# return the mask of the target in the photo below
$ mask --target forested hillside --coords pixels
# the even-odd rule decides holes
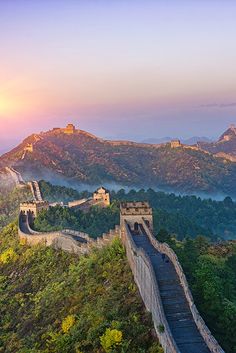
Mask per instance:
[[[153,326],[149,314],[145,311],[127,263],[124,251],[118,239],[113,244],[101,250],[95,251],[88,256],[77,257],[67,253],[39,246],[31,248],[18,242],[16,225],[11,224],[0,233],[0,353],[100,353],[104,352],[155,353],[161,353],[162,351],[153,335]]]
[[[27,179],[42,179],[54,181],[58,178],[74,181],[86,184],[95,185],[102,183],[119,183],[120,185],[141,186],[145,187],[149,186],[163,188],[176,191],[189,192],[221,193],[236,196],[236,164],[224,158],[217,158],[212,154],[196,147],[182,146],[172,149],[170,144],[156,145],[124,141],[112,141],[104,140],[82,130],[78,130],[70,135],[64,133],[62,129],[57,129],[29,136],[24,141],[11,151],[0,157],[0,169],[10,165],[20,172]],[[25,152],[29,143],[32,147],[31,152]]]
[[[63,186],[53,185],[50,183],[46,182],[42,179],[39,183],[43,199],[47,200],[51,202],[62,202],[66,203],[69,201],[85,198],[87,198],[92,195],[88,191],[80,192],[72,188],[67,187]]]
[[[40,230],[48,230],[66,228],[70,227],[87,232],[93,236],[98,236],[112,228],[119,223],[119,201],[126,200],[148,200],[153,208],[154,218],[154,227],[156,234],[162,227],[176,235],[178,239],[182,239],[188,236],[193,237],[200,235],[204,235],[216,240],[219,236],[224,239],[236,239],[236,203],[232,199],[228,197],[223,201],[216,201],[209,199],[204,199],[194,196],[180,196],[173,194],[169,194],[148,189],[147,191],[143,190],[136,191],[132,190],[128,192],[121,190],[117,192],[111,192],[112,206],[106,209],[93,208],[89,213],[85,214],[78,210],[61,209],[57,207],[41,214],[36,221],[36,227]],[[10,190],[3,190],[0,196],[0,228],[7,224],[18,216],[19,202],[33,198],[28,188],[19,189],[15,188]],[[65,202],[90,196],[92,195],[88,191],[80,192],[73,189],[60,186],[56,186],[41,180],[40,186],[44,198],[50,201],[61,201]]]
[[[25,201],[32,198],[32,195],[29,188],[27,187],[21,189],[14,187],[10,187],[12,188],[0,188],[0,229],[11,221],[16,219],[18,216],[19,210],[19,206],[20,202]]]
[[[153,326],[143,307],[126,261],[124,251],[118,240],[110,246],[100,251],[96,251],[85,257],[78,258],[70,254],[48,248],[38,247],[30,248],[18,241],[16,224],[9,224],[0,235],[0,353],[44,353],[127,352],[162,352],[152,335]],[[42,230],[48,230],[69,227],[82,230],[96,237],[107,231],[119,222],[119,200],[149,200],[154,210],[154,229],[158,239],[169,243],[178,255],[187,277],[198,308],[214,335],[227,353],[236,353],[235,329],[236,303],[236,242],[214,242],[217,238],[214,229],[223,230],[223,234],[234,234],[236,204],[228,197],[223,201],[202,200],[194,196],[178,196],[150,190],[112,192],[112,205],[107,208],[94,207],[87,213],[57,206],[39,214],[35,222],[35,228]],[[44,196],[49,199],[56,195],[61,195],[61,200],[67,200],[87,195],[78,193],[74,190],[56,186],[46,183],[41,183]],[[4,222],[17,215],[19,201],[31,195],[26,188],[11,191],[10,198],[2,199],[4,207],[10,204],[12,208]],[[208,235],[208,240],[204,237],[197,235]]]
[[[51,209],[48,213],[43,212],[36,221],[36,226],[38,230],[50,230],[55,228],[60,229],[61,228],[70,227],[87,232],[93,236],[98,236],[112,228],[119,223],[119,201],[126,200],[148,200],[153,208],[154,218],[154,230],[156,234],[161,228],[165,228],[170,232],[176,234],[179,240],[188,236],[193,237],[200,235],[205,235],[215,240],[220,237],[227,239],[236,239],[236,203],[232,199],[228,197],[223,201],[215,201],[211,199],[204,199],[194,196],[181,196],[160,192],[156,192],[152,189],[126,192],[123,189],[117,192],[111,192],[112,206],[106,209],[94,208],[89,212],[85,214],[78,210],[65,210],[59,208]],[[44,197],[50,201],[54,200],[52,196],[55,192],[62,199],[68,199],[72,193],[71,189],[51,185],[50,183],[40,182]],[[82,197],[87,196],[84,192],[75,196]]]
[[[203,199],[194,195],[190,196],[182,196],[171,193],[157,192],[149,188],[147,191],[143,190],[136,191],[132,190],[126,194],[123,189],[116,193],[112,193],[113,198],[117,200],[148,200],[154,209],[164,211],[164,217],[155,220],[160,223],[156,230],[158,230],[163,227],[167,229],[171,232],[177,233],[179,236],[199,234],[199,232],[185,232],[184,229],[196,225],[202,228],[201,234],[207,235],[211,233],[216,236],[218,235],[226,239],[236,239],[236,202],[233,202],[231,198],[227,197],[222,201],[217,201],[210,199]],[[175,229],[182,229],[182,233]],[[172,218],[172,222],[168,221]]]

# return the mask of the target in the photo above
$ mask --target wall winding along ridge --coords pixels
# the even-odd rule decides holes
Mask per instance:
[[[102,247],[107,244],[115,237],[120,236],[125,247],[128,260],[141,296],[146,307],[151,313],[155,329],[160,342],[166,353],[225,353],[209,330],[200,315],[195,305],[182,268],[175,253],[167,244],[158,242],[152,232],[152,211],[148,203],[140,202],[138,203],[129,203],[121,206],[120,225],[110,232],[95,240],[85,233],[67,229],[60,231],[43,233],[35,231],[31,228],[33,214],[32,211],[25,212],[25,210],[20,212],[18,232],[20,239],[32,245],[40,243],[76,254],[87,254],[95,247]]]
[[[134,276],[135,281],[139,289],[142,298],[147,310],[152,313],[152,317],[155,329],[160,342],[165,352],[166,353],[180,353],[173,338],[166,319],[163,308],[159,290],[154,271],[150,259],[146,253],[142,248],[137,247],[130,232],[129,226],[125,222],[125,228],[121,229],[121,236],[126,249],[127,257],[132,271]],[[163,324],[164,332],[160,333],[162,326]]]
[[[30,227],[30,214],[24,214],[21,212],[19,216],[18,233],[20,239],[30,245],[35,245],[40,243],[46,246],[51,246],[56,249],[61,249],[68,252],[76,254],[86,254],[90,252],[93,247],[100,248],[109,243],[114,237],[119,236],[119,226],[116,226],[116,228],[108,233],[105,233],[100,237],[96,239],[91,238],[88,234],[82,232],[66,229],[61,231],[49,232],[38,232],[34,230]]]
[[[41,192],[38,181],[29,181],[28,184],[30,187],[33,197],[35,201],[43,201],[43,200]]]
[[[152,231],[144,218],[140,218],[139,229],[133,230],[129,222],[122,220],[121,233],[122,240],[126,248],[127,257],[142,298],[147,309],[151,312],[156,332],[159,339],[166,353],[225,353],[207,327],[200,315],[194,303],[185,275],[176,255],[173,251],[167,244],[159,243],[152,234]]]

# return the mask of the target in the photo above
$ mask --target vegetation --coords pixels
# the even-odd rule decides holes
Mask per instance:
[[[195,150],[183,147],[171,148],[169,143],[160,146],[136,143],[120,142],[112,143],[99,139],[81,130],[78,134],[69,135],[53,131],[43,133],[43,138],[35,141],[34,135],[27,138],[18,146],[8,153],[0,157],[0,166],[5,167],[10,161],[13,165],[20,161],[21,165],[21,170],[32,175],[36,178],[40,175],[50,175],[53,180],[53,175],[64,176],[78,182],[92,185],[107,182],[113,182],[125,185],[146,186],[158,186],[165,189],[186,192],[201,192],[230,194],[236,196],[235,184],[236,180],[236,164],[223,158],[218,158],[199,149]],[[34,142],[35,147],[32,153],[28,153],[22,161],[21,157],[27,144]]]
[[[14,187],[15,188],[5,189],[5,188],[1,190],[0,195],[0,229],[6,225],[13,220],[17,218],[19,210],[19,206],[20,202],[25,201],[31,198],[33,198],[28,187],[22,189]]]
[[[85,214],[78,210],[62,209],[58,207],[51,209],[48,213],[44,212],[37,219],[35,225],[38,230],[48,230],[66,228],[70,227],[76,229],[87,232],[93,236],[98,236],[112,228],[119,223],[119,202],[127,200],[148,200],[153,209],[154,219],[154,229],[156,233],[163,227],[169,232],[176,235],[179,240],[189,237],[195,237],[198,235],[205,235],[213,240],[217,240],[221,237],[225,239],[236,239],[236,204],[230,197],[226,197],[223,201],[215,201],[211,199],[204,199],[194,196],[180,196],[173,194],[169,194],[162,192],[157,192],[152,189],[146,191],[142,189],[138,191],[132,190],[126,193],[123,189],[117,192],[111,191],[112,206],[106,209],[94,208],[89,212]],[[44,197],[51,200],[51,196],[54,192],[63,196],[60,200],[68,199],[72,193],[71,189],[55,186],[44,182]],[[79,193],[78,197],[85,197],[85,193]]]
[[[34,353],[135,352],[161,353],[161,348],[152,336],[152,324],[148,315],[144,310],[138,293],[127,264],[123,248],[117,240],[110,246],[80,258],[63,252],[38,246],[31,249],[17,240],[17,225],[13,223],[3,229],[0,234],[0,353]],[[100,235],[119,223],[119,200],[148,200],[154,209],[154,226],[159,240],[170,244],[179,257],[189,282],[196,304],[204,319],[214,335],[227,353],[234,353],[236,349],[236,341],[234,333],[236,329],[236,247],[235,242],[212,243],[218,234],[235,236],[236,205],[229,197],[222,201],[203,200],[194,196],[178,196],[150,190],[132,191],[125,193],[123,189],[116,193],[112,192],[112,205],[107,208],[94,207],[87,213],[57,206],[41,213],[35,222],[35,227],[40,230],[72,227],[96,236]],[[2,196],[2,214],[11,205],[5,222],[13,217],[17,210],[12,207],[25,197],[29,197],[29,191],[16,189]],[[74,191],[58,187],[58,192],[65,201],[75,196],[82,197]],[[47,183],[43,183],[45,197],[52,195],[55,187]],[[163,331],[161,324],[158,330]]]
[[[69,201],[76,200],[84,198],[87,198],[92,195],[87,191],[79,192],[77,190],[63,186],[53,185],[50,183],[46,182],[42,179],[39,183],[41,192],[44,199],[51,202],[62,202],[66,203]]]
[[[16,224],[11,224],[0,232],[0,256],[8,260],[0,262],[0,353],[7,353],[100,353],[104,352],[155,353],[163,352],[153,336],[153,327],[149,314],[145,311],[127,263],[124,251],[119,240],[115,240],[111,245],[101,250],[96,250],[88,256],[77,257],[67,253],[39,246],[31,248],[18,242]],[[13,252],[14,256],[5,256]]]
[[[220,244],[212,244],[204,237],[200,236],[195,239],[187,239],[181,242],[172,237],[167,231],[161,230],[156,237],[161,241],[164,241],[169,243],[177,254],[186,275],[193,294],[196,305],[202,316],[214,335],[223,347],[227,353],[232,353],[236,352],[236,336],[235,338],[236,325],[236,242],[228,242]]]
[[[112,199],[121,200],[148,200],[153,208],[154,212],[155,231],[157,232],[162,228],[166,228],[169,232],[177,234],[178,238],[182,239],[187,236],[193,237],[197,235],[204,235],[216,238],[218,236],[227,239],[236,239],[236,202],[233,202],[231,198],[227,197],[222,201],[217,201],[210,199],[202,199],[199,197],[193,195],[189,196],[183,196],[161,192],[157,192],[152,189],[146,191],[142,189],[138,191],[132,190],[127,193],[122,189],[118,193],[112,192]]]
[[[119,224],[119,209],[116,203],[111,205],[111,206],[106,208],[94,207],[91,208],[90,211],[85,213],[77,209],[64,208],[60,206],[50,207],[48,211],[44,210],[39,214],[34,223],[34,228],[39,231],[49,231],[70,228],[88,233],[90,236],[94,237],[101,236],[102,234],[107,232],[115,227],[115,225]]]

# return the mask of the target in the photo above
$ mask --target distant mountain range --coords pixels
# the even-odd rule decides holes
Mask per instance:
[[[236,127],[232,124],[220,137],[218,141],[209,143],[201,142],[199,143],[199,147],[213,154],[216,154],[223,157],[228,155],[229,158],[230,156],[232,161],[236,161]]]
[[[212,140],[206,137],[203,137],[196,136],[186,139],[180,139],[181,143],[188,145],[193,145],[198,143],[199,141],[204,142],[208,142],[208,143],[212,142]],[[162,138],[149,138],[142,140],[142,143],[149,143],[153,144],[166,143],[179,138],[168,137],[164,137]]]
[[[101,139],[82,130],[76,130],[71,124],[68,129],[55,129],[39,134],[34,134],[28,137],[14,149],[0,157],[0,168],[3,173],[5,166],[13,166],[16,170],[20,171],[25,178],[45,179],[51,181],[55,181],[57,177],[65,178],[72,181],[89,184],[116,183],[121,185],[163,188],[174,191],[189,192],[223,193],[236,196],[236,164],[234,160],[236,153],[236,138],[235,127],[231,126],[220,138],[217,142],[200,142],[194,146],[165,143],[160,144],[140,143],[125,141],[112,141]]]

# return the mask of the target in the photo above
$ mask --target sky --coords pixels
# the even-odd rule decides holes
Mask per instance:
[[[0,0],[0,151],[10,147],[31,133],[43,131],[72,122],[78,127],[91,132],[101,137],[141,140],[147,138],[170,136],[185,138],[196,135],[216,138],[225,130],[230,123],[236,123],[236,1],[228,0],[92,0]]]

